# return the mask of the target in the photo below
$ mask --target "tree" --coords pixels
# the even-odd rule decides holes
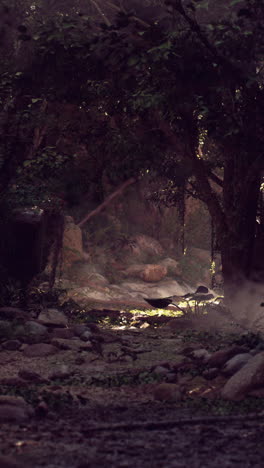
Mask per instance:
[[[148,170],[166,177],[175,191],[181,191],[183,186],[206,204],[212,217],[221,251],[225,285],[227,293],[252,274],[252,261],[255,237],[257,208],[263,169],[263,45],[262,32],[263,2],[249,0],[246,5],[238,0],[230,1],[230,16],[221,16],[213,3],[207,10],[207,2],[172,0],[142,11],[137,2],[124,3],[126,8],[112,1],[104,4],[98,0],[93,2],[94,16],[90,18],[77,10],[70,14],[59,9],[56,3],[53,17],[42,15],[38,25],[32,21],[31,60],[18,81],[21,95],[36,100],[40,113],[44,110],[53,121],[46,132],[46,142],[51,133],[63,132],[54,123],[55,109],[68,105],[79,108],[85,124],[74,133],[86,146],[89,156],[87,162],[98,181],[106,169],[113,179],[117,174],[124,180]],[[74,128],[74,119],[70,116],[67,129]],[[42,151],[45,138],[38,148]],[[28,159],[24,150],[22,160]]]
[[[239,7],[230,18],[211,21],[204,25],[199,24],[194,14],[197,8],[195,2],[190,2],[186,8],[180,0],[168,2],[172,10],[174,23],[169,32],[164,31],[158,22],[144,28],[133,27],[130,21],[127,27],[108,27],[95,46],[99,63],[103,61],[106,71],[104,79],[111,80],[113,93],[119,88],[118,104],[119,120],[130,111],[130,119],[137,119],[142,129],[155,128],[170,152],[174,154],[174,172],[180,171],[177,159],[189,169],[196,193],[206,203],[214,223],[221,251],[225,288],[228,293],[239,285],[243,279],[251,277],[258,202],[264,165],[263,150],[263,45],[262,33],[263,2],[248,2],[246,9],[241,2],[230,2]],[[213,172],[214,168],[221,171],[222,179]],[[212,181],[220,186],[222,190],[215,190]]]

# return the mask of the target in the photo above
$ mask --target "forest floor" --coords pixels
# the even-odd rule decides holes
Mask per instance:
[[[201,371],[199,367],[191,369],[193,390],[183,393],[178,365],[183,348],[215,350],[230,345],[236,333],[209,332],[202,329],[194,330],[191,322],[175,328],[168,326],[167,318],[154,317],[150,322],[139,317],[130,321],[113,324],[109,307],[109,321],[105,320],[101,330],[102,336],[101,345],[91,353],[79,354],[71,350],[62,350],[54,356],[42,358],[26,358],[18,351],[0,351],[1,377],[13,377],[22,368],[26,368],[47,378],[51,368],[70,369],[69,375],[47,384],[31,382],[24,388],[14,389],[14,394],[21,395],[32,405],[45,396],[45,405],[28,420],[22,423],[3,423],[0,428],[0,446],[3,457],[1,468],[29,467],[64,468],[119,468],[238,467],[263,467],[264,449],[264,426],[263,403],[250,398],[238,403],[223,401],[213,392],[208,394],[199,380]]]

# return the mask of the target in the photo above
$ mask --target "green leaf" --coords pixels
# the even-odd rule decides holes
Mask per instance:
[[[32,98],[31,101],[32,103],[36,103],[37,102],[42,101],[42,98]]]
[[[230,6],[234,6],[235,5],[243,2],[243,0],[232,0],[230,4]]]
[[[131,56],[128,60],[128,66],[132,66],[136,65],[139,61],[139,58],[136,56]]]

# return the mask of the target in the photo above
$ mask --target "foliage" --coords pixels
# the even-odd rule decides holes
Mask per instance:
[[[116,21],[100,3],[101,11],[92,17],[87,9],[82,15],[80,3],[63,5],[52,2],[50,13],[45,12],[43,1],[37,1],[33,10],[28,2],[16,19],[13,2],[4,15],[15,17],[9,38],[5,27],[5,40],[9,39],[9,47],[19,55],[19,69],[9,55],[0,82],[0,95],[4,110],[1,114],[1,124],[5,138],[0,141],[0,190],[6,193],[12,185],[22,203],[41,203],[36,194],[38,186],[48,201],[60,193],[71,203],[76,203],[87,193],[90,200],[96,201],[103,196],[106,177],[114,184],[132,175],[140,176],[147,172],[164,179],[165,187],[157,196],[167,203],[176,203],[183,186],[189,193],[205,202],[213,220],[221,248],[224,276],[235,279],[239,270],[248,277],[254,242],[256,211],[260,182],[259,174],[263,167],[262,149],[263,145],[263,36],[260,18],[263,12],[263,2],[251,0],[245,8],[239,1],[230,2],[230,12],[218,15],[217,5],[211,7],[205,2],[185,2],[170,0],[162,7],[149,9],[150,18],[139,19],[140,11],[134,1],[131,12],[121,5]],[[76,157],[75,145],[85,146],[85,155]],[[105,23],[99,27],[97,21],[99,15]],[[59,148],[67,143],[68,147],[66,151]],[[219,187],[215,191],[212,181]],[[15,50],[17,38],[20,43]]]

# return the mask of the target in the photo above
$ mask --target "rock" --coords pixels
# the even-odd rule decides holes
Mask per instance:
[[[168,274],[174,276],[180,276],[181,274],[181,268],[179,262],[171,258],[167,257],[159,262],[160,265],[165,266],[166,269]]]
[[[52,338],[59,338],[66,339],[70,339],[75,336],[74,329],[70,328],[55,328],[52,332]]]
[[[128,277],[135,277],[140,278],[144,281],[151,282],[156,282],[160,281],[165,277],[167,273],[167,269],[165,266],[157,264],[134,264],[129,266],[126,270],[124,270],[123,274]]]
[[[44,335],[48,333],[48,331],[47,327],[35,321],[31,320],[32,321],[26,321],[24,325],[26,333],[30,334],[39,335]]]
[[[164,266],[156,264],[148,264],[150,265],[145,265],[144,269],[142,270],[140,274],[140,278],[147,282],[157,282],[162,280],[167,274],[167,268]]]
[[[153,392],[154,398],[155,400],[164,401],[180,401],[182,398],[182,394],[180,390],[180,386],[176,384],[172,383],[164,383],[166,382],[159,384],[155,387]]]
[[[91,331],[87,330],[83,333],[82,333],[81,337],[80,335],[81,340],[86,342],[89,341],[92,336],[92,335]]]
[[[56,347],[51,344],[41,343],[36,343],[38,344],[27,345],[23,352],[26,357],[43,357],[55,354],[57,351],[57,347]]]
[[[221,393],[222,397],[225,399],[236,401],[242,400],[248,393],[256,387],[264,385],[264,351],[252,357],[238,372],[237,372],[227,381]]]
[[[169,372],[170,374],[170,369],[167,368],[167,367],[160,365],[158,365],[154,367],[152,371],[155,375],[164,376],[166,376]]]
[[[189,250],[188,254],[196,259],[201,261],[203,263],[210,265],[211,259],[211,252],[208,250],[203,249],[194,247],[191,247]]]
[[[26,468],[26,465],[21,463],[13,457],[9,456],[0,455],[0,467],[3,468]]]
[[[100,272],[96,271],[96,266],[90,263],[78,262],[73,264],[71,268],[67,272],[67,277],[75,282],[78,286],[82,286],[101,287],[108,285],[109,282]]]
[[[99,273],[91,273],[86,279],[86,283],[92,284],[96,286],[97,285],[108,285],[109,283],[108,279],[106,277]]]
[[[110,289],[106,288],[104,292],[100,291],[94,290],[88,287],[78,287],[80,288],[75,288],[69,291],[68,292],[67,297],[73,299],[75,303],[81,306],[85,306],[86,304],[92,300],[96,301],[100,301],[104,302],[108,301],[112,301],[112,297],[109,294]]]
[[[87,325],[83,324],[76,324],[74,325],[73,326],[73,330],[75,335],[80,336],[88,330],[87,327]]]
[[[32,407],[26,403],[26,402],[22,397],[6,396],[0,396],[0,423],[9,422],[14,422],[19,423],[24,421],[34,414]]]
[[[18,377],[10,377],[8,378],[4,378],[0,379],[0,385],[5,385],[13,387],[19,387],[19,386],[23,387],[27,385],[27,383],[23,380]]]
[[[73,374],[73,371],[70,371],[69,367],[66,365],[62,365],[61,368],[54,371],[49,375],[49,379],[54,380],[61,379],[65,379],[69,377]]]
[[[209,359],[211,356],[211,355],[206,349],[202,348],[201,349],[197,349],[193,351],[192,351],[191,355],[194,359],[201,360],[203,362],[208,363]]]
[[[226,376],[230,376],[234,374],[244,366],[252,357],[253,356],[249,353],[245,353],[241,354],[238,354],[226,362],[222,370],[220,371]]]
[[[206,369],[207,370],[203,371],[202,376],[208,380],[210,380],[214,379],[218,376],[219,372],[219,369],[215,367],[216,368],[212,368]]]
[[[75,351],[84,350],[88,350],[88,351],[92,349],[92,345],[88,342],[89,341],[85,342],[77,338],[75,339],[63,339],[55,338],[51,340],[52,345],[53,345],[60,349],[67,350],[77,350]]]
[[[13,324],[12,334],[12,338],[17,339],[21,339],[21,340],[25,338],[26,336],[25,326],[23,324],[19,324]]]
[[[68,319],[67,318],[63,312],[56,309],[46,309],[41,312],[38,317],[38,321],[39,323],[47,326],[60,327],[66,327],[68,323]]]
[[[184,363],[189,361],[189,360],[186,356],[179,354],[177,354],[173,356],[173,360],[172,365],[173,369],[176,370],[180,368]]]
[[[20,369],[18,373],[18,377],[22,379],[30,382],[39,383],[48,383],[48,380],[44,378],[39,374],[29,369]]]
[[[63,237],[62,258],[62,271],[67,271],[74,262],[81,261],[83,258],[83,256],[82,230],[74,222],[73,217],[67,216],[65,219],[65,224]]]
[[[4,306],[5,307],[0,307],[0,318],[2,319],[6,319],[10,320],[19,319],[26,320],[28,317],[28,313],[23,310],[19,308],[14,307],[10,307]]]
[[[146,235],[140,234],[130,238],[128,244],[123,247],[124,254],[127,250],[127,252],[130,257],[136,257],[144,261],[148,256],[161,256],[164,254],[164,250],[160,243],[155,239]]]
[[[0,320],[0,338],[4,338],[7,339],[11,337],[12,335],[12,324],[9,322],[5,320]]]
[[[19,349],[21,345],[21,342],[18,340],[9,340],[3,343],[2,344],[3,349],[11,351],[14,351]]]
[[[234,356],[238,354],[244,353],[248,350],[244,347],[238,346],[232,346],[217,351],[211,354],[211,355],[207,362],[208,366],[213,367],[221,367],[230,359]]]

